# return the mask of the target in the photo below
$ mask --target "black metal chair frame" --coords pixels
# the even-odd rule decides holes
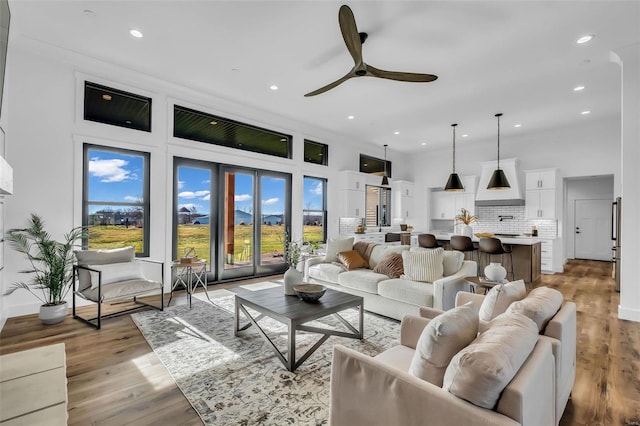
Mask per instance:
[[[73,287],[72,310],[73,318],[82,321],[91,326],[99,330],[101,326],[102,319],[106,319],[122,315],[148,307],[161,311],[164,311],[164,289],[162,288],[160,292],[160,306],[150,304],[137,300],[138,295],[126,296],[121,299],[131,298],[138,306],[104,315],[102,315],[102,284],[102,272],[83,265],[73,265]],[[79,280],[78,270],[81,269],[97,273],[99,282],[98,287],[98,301],[94,301],[85,297],[81,292],[77,291],[76,286]],[[76,297],[80,297],[83,299],[97,304],[97,316],[92,318],[84,318],[77,313],[76,306]],[[161,270],[161,282],[164,286],[164,262],[161,262],[148,259],[136,259],[136,261],[142,261],[160,264]]]

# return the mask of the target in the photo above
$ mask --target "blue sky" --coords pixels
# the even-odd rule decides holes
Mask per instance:
[[[134,202],[142,197],[143,189],[143,157],[92,149],[89,153],[89,199],[93,201]],[[211,172],[207,169],[180,166],[178,170],[178,207],[195,207],[197,212],[203,214],[210,214]],[[261,183],[262,193],[262,214],[284,214],[285,179],[264,176]],[[235,208],[253,214],[253,176],[248,174],[235,173]],[[304,178],[304,209],[322,209],[322,181],[311,178]],[[93,206],[91,213],[101,208],[100,206]]]

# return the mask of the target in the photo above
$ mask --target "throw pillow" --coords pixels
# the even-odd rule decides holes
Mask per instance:
[[[359,269],[368,267],[368,263],[360,254],[357,250],[352,250],[348,251],[339,252],[337,256],[339,262],[345,266],[347,270]]]
[[[333,262],[337,261],[337,256],[340,252],[352,250],[354,241],[353,237],[345,239],[338,239],[330,238],[327,243],[324,262]]]
[[[509,307],[506,312],[511,313],[517,312],[523,314],[534,321],[537,325],[540,332],[542,332],[548,323],[559,310],[563,301],[563,295],[558,291],[549,287],[543,286],[532,290],[524,299],[512,303]]]
[[[399,278],[404,272],[402,256],[400,253],[391,252],[386,254],[383,258],[375,267],[372,272],[374,272],[386,275],[392,278]]]
[[[485,297],[479,311],[479,319],[482,321],[489,321],[506,311],[511,303],[523,299],[526,295],[526,288],[523,280],[520,280],[499,285],[492,288]]]
[[[445,312],[432,319],[424,329],[417,343],[415,352],[408,372],[437,386],[442,388],[445,371],[454,355],[468,345],[476,338],[478,329],[478,316],[470,301],[466,304]]]
[[[101,272],[101,284],[104,285],[119,282],[138,279],[145,279],[142,268],[142,264],[139,262],[134,261],[130,262],[126,262],[96,265],[89,265],[90,268]],[[91,288],[93,289],[97,288],[100,281],[98,272],[91,271]]]
[[[443,276],[443,247],[426,251],[403,251],[402,254],[404,273],[401,278],[413,281],[427,282],[431,283]]]
[[[459,251],[453,250],[448,250],[443,252],[443,276],[449,276],[453,275],[458,272],[461,268],[463,264],[464,260],[464,253]]]
[[[135,260],[135,246],[128,246],[123,248],[113,249],[81,250],[74,251],[78,264],[83,266],[125,262],[131,262]],[[78,291],[83,291],[91,286],[91,277],[88,270],[80,269],[79,268],[78,273],[79,278]]]
[[[504,314],[491,321],[489,328],[478,336],[474,341],[455,355],[446,369],[443,382],[443,389],[475,405],[492,410],[496,405],[501,393],[521,368],[536,344],[538,337],[537,325],[525,315],[517,314]]]

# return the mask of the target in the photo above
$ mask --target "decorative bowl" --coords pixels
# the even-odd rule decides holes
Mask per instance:
[[[479,238],[490,238],[494,236],[494,233],[486,232],[478,232],[480,233],[475,233],[474,235]]]
[[[293,287],[295,292],[302,301],[309,302],[316,302],[325,294],[326,290],[325,286],[314,284],[300,284]]]
[[[524,233],[524,236],[529,237],[533,236],[532,235],[532,233]]]

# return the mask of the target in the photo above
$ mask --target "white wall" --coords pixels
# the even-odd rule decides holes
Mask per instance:
[[[7,157],[15,172],[14,194],[6,202],[6,228],[21,227],[31,212],[36,212],[44,218],[53,236],[59,238],[73,227],[81,224],[82,146],[84,142],[151,152],[151,190],[150,257],[168,262],[171,258],[173,156],[177,156],[292,173],[292,238],[302,238],[302,177],[306,175],[328,178],[329,236],[338,235],[338,217],[330,213],[338,209],[337,170],[358,170],[360,153],[383,158],[383,148],[346,138],[272,114],[146,76],[106,63],[18,38],[10,47],[11,59],[8,63],[8,83],[5,91],[12,105],[8,116],[11,126],[7,138]],[[172,138],[172,102],[293,135],[293,159],[284,159]],[[153,99],[152,133],[146,133],[82,120],[83,87],[85,78],[94,82],[148,96]],[[8,317],[37,312],[39,302],[28,293],[19,291],[8,297],[0,297]],[[304,163],[302,148],[305,138],[329,144],[329,167]],[[7,264],[4,287],[22,278],[18,272],[24,265],[24,259],[15,252],[6,251]],[[398,164],[404,163],[405,157],[389,150],[387,157]]]

